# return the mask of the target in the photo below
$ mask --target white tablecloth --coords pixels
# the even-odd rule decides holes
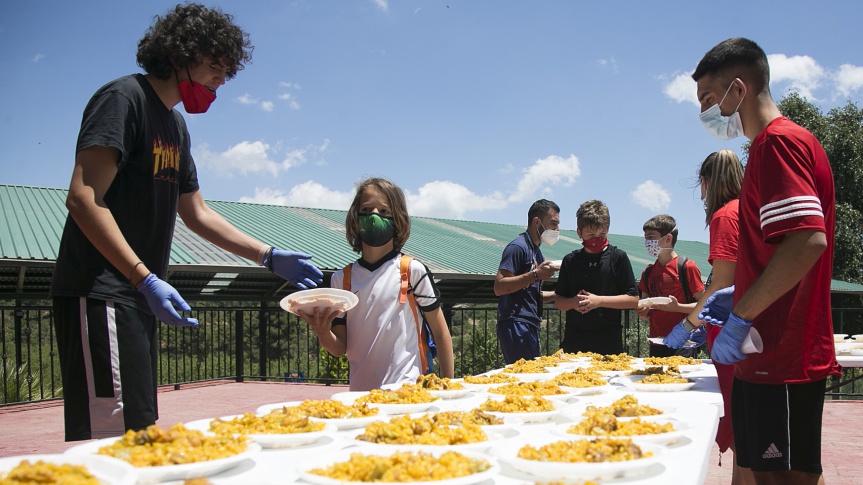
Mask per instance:
[[[686,375],[697,378],[697,383],[691,390],[679,392],[632,392],[618,386],[613,390],[601,395],[580,397],[573,407],[590,403],[606,405],[630,392],[642,403],[673,407],[678,411],[674,417],[686,424],[685,438],[681,442],[670,447],[657,464],[651,466],[643,475],[603,481],[602,483],[628,483],[640,485],[665,485],[671,483],[675,485],[701,484],[705,480],[709,458],[722,410],[722,401],[713,365],[705,365],[699,372]],[[347,441],[350,431],[339,431],[335,436],[320,440],[313,445],[290,449],[264,450],[253,459],[212,478],[215,485],[250,485],[254,484],[271,485],[296,482],[303,483],[298,477],[295,469],[311,459],[333,454],[339,450],[353,445]],[[483,484],[510,485],[549,481],[515,471],[506,464],[502,464],[501,474]],[[536,437],[549,435],[552,428],[563,423],[576,423],[575,419],[560,415],[551,422],[519,425],[520,437]],[[478,394],[473,396],[444,400],[435,406],[442,410],[468,409],[485,400],[487,396]]]

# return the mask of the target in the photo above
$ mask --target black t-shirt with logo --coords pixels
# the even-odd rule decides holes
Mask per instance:
[[[598,295],[637,295],[638,291],[629,259],[626,253],[612,245],[608,245],[604,251],[598,254],[592,254],[580,249],[572,252],[564,257],[555,291],[560,296],[569,298],[575,296],[582,290]],[[597,308],[585,314],[572,310],[566,311],[566,325],[564,342],[574,339],[579,334],[586,332],[590,333],[621,334],[621,310],[606,308]]]
[[[161,278],[166,275],[180,194],[198,191],[196,168],[190,152],[189,136],[184,119],[178,111],[167,108],[142,74],[121,77],[105,85],[96,92],[85,109],[75,153],[93,146],[110,147],[119,149],[118,171],[104,198],[126,241],[151,271]],[[143,297],[130,283],[128,274],[123,274],[107,261],[88,239],[70,215],[64,228],[51,288],[51,296],[82,296],[137,305],[141,310],[150,311]]]

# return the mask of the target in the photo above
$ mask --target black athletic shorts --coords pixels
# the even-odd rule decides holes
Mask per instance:
[[[72,441],[119,436],[129,429],[139,430],[155,423],[158,418],[156,395],[157,369],[157,322],[154,317],[131,306],[118,303],[81,297],[55,297],[53,301],[55,331],[57,338],[63,384],[66,441]]]
[[[821,428],[826,379],[809,383],[772,385],[751,383],[735,378],[732,393],[732,405],[733,427],[738,465],[757,471],[783,471],[792,470],[817,474],[822,474],[821,457]]]

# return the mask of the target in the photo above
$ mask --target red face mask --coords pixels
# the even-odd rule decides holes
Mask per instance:
[[[603,237],[593,237],[595,238],[585,239],[582,243],[585,248],[592,252],[599,252],[603,250],[608,244],[607,238]]]
[[[185,111],[190,114],[196,114],[205,113],[216,98],[216,93],[210,90],[200,83],[195,83],[189,74],[189,79],[178,83],[178,86],[181,98]],[[187,67],[187,74],[189,72]]]

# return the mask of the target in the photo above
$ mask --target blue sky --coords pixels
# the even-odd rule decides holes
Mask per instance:
[[[367,176],[387,176],[406,191],[411,214],[524,225],[528,206],[539,197],[551,198],[561,206],[562,229],[575,229],[575,209],[585,200],[599,198],[610,206],[612,233],[640,235],[643,222],[655,214],[668,213],[677,218],[681,238],[707,241],[702,206],[694,189],[696,168],[710,152],[726,147],[741,153],[744,138],[723,142],[711,137],[699,123],[694,84],[689,75],[706,51],[727,37],[746,36],[758,42],[770,57],[774,99],[795,88],[825,111],[851,100],[859,104],[863,92],[862,3],[850,0],[815,4],[801,1],[766,2],[612,1],[326,1],[227,0],[207,3],[234,15],[255,44],[253,63],[218,91],[218,98],[206,115],[186,115],[204,198],[347,209],[355,182]],[[138,41],[157,14],[162,14],[177,2],[61,1],[0,2],[0,62],[5,68],[0,81],[0,143],[4,170],[0,183],[68,188],[81,112],[94,90],[113,78],[140,71],[134,60]]]

